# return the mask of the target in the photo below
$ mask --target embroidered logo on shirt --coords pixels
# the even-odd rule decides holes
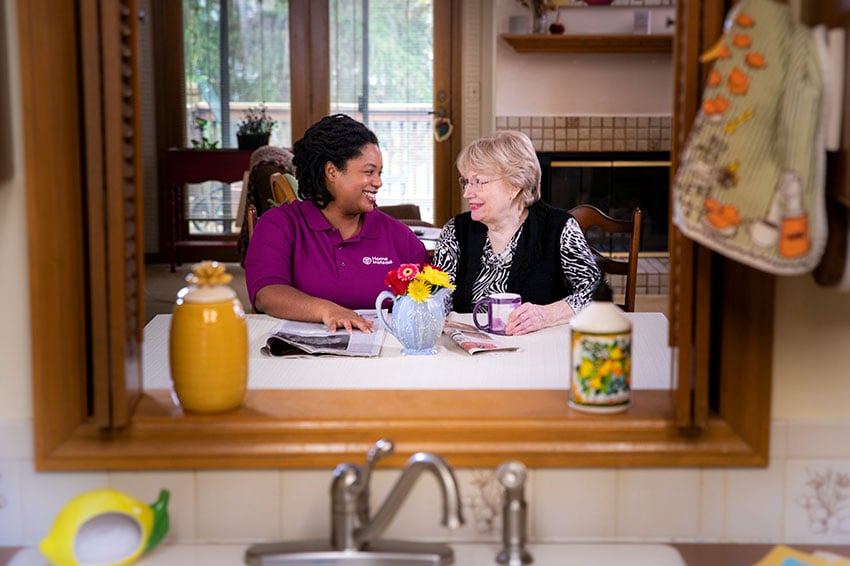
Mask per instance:
[[[378,265],[389,265],[393,263],[389,258],[385,257],[365,256],[362,261],[364,265],[369,265],[373,264]]]

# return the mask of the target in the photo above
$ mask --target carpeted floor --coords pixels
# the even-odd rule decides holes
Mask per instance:
[[[187,285],[186,277],[191,271],[193,264],[185,263],[181,266],[177,266],[175,273],[170,273],[170,264],[146,264],[145,269],[145,323],[149,322],[155,315],[172,313],[178,291]],[[245,286],[244,269],[237,263],[225,263],[226,270],[234,277],[230,285],[236,292],[246,311],[250,312],[247,290]]]

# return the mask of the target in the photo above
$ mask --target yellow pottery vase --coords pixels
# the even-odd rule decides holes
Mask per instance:
[[[234,290],[227,285],[232,277],[219,262],[206,261],[196,265],[187,277],[190,286],[181,289],[174,309],[170,331],[170,368],[175,394],[185,411],[200,413],[220,412],[240,407],[246,394],[248,366],[248,337],[246,319],[243,307]]]

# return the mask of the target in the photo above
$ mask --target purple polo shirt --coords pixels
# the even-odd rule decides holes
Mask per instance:
[[[356,309],[374,308],[375,300],[380,292],[389,289],[384,283],[387,272],[403,263],[425,263],[430,260],[423,245],[408,226],[377,209],[364,215],[362,229],[358,235],[343,241],[338,230],[330,225],[316,206],[311,201],[296,201],[266,210],[259,219],[249,245],[245,260],[246,284],[252,306],[259,290],[267,285],[280,284],[292,286],[312,296],[327,299],[347,308]]]

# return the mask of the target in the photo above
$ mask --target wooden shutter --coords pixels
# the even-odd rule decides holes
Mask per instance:
[[[710,338],[709,332],[712,309],[712,292],[713,254],[685,237],[671,224],[670,235],[671,274],[670,281],[671,344],[678,355],[674,355],[673,378],[675,389],[676,425],[682,428],[702,428],[706,426],[709,414]],[[671,162],[671,175],[674,180],[679,163],[679,156],[684,147],[700,102],[706,69],[699,62],[699,56],[721,36],[724,16],[730,5],[723,0],[678,0],[676,16],[676,37],[674,55],[674,99]]]
[[[137,10],[135,1],[83,0],[80,4],[80,33],[81,84],[83,107],[84,179],[85,206],[87,211],[88,271],[92,372],[92,419],[98,426],[114,428],[129,425],[131,410],[141,394],[141,344],[143,336],[143,257],[140,143],[137,61]]]

